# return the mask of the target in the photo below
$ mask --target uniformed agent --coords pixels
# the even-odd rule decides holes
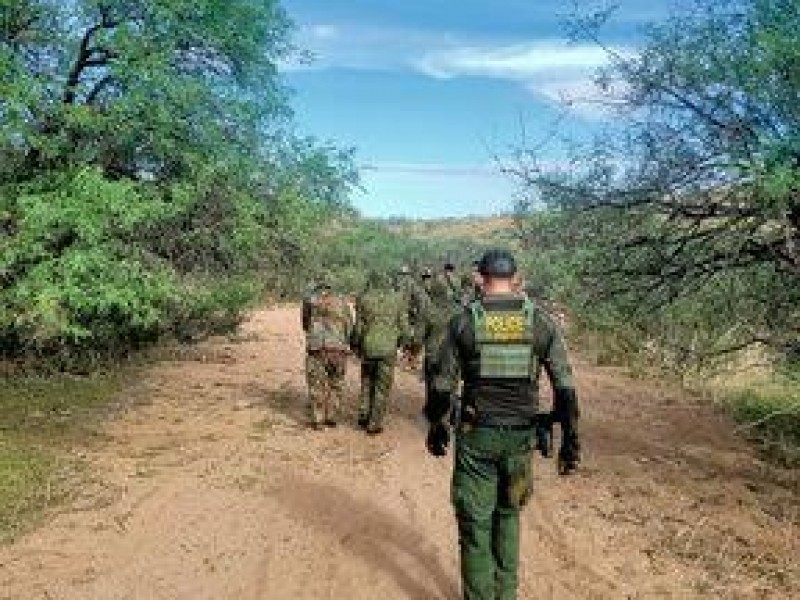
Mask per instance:
[[[457,310],[454,306],[450,298],[447,285],[440,276],[432,279],[429,293],[426,295],[420,311],[415,333],[415,339],[421,344],[424,351],[423,374],[425,385],[425,398],[426,404],[430,402],[430,398],[433,392],[434,377],[438,371],[437,364],[440,354],[441,346],[446,336],[450,320]]]
[[[358,423],[370,436],[383,433],[385,415],[393,384],[398,348],[410,344],[413,335],[408,322],[407,305],[402,295],[391,287],[380,272],[374,271],[369,275],[367,288],[358,298],[356,304],[356,323],[352,339],[354,349],[361,359],[361,387]]]
[[[430,267],[426,266],[422,269],[420,276],[421,284],[422,288],[426,294],[430,293],[432,282],[433,284],[433,271]]]
[[[479,264],[483,295],[450,321],[447,336],[441,348],[433,394],[424,410],[430,426],[427,442],[428,451],[435,456],[444,456],[449,442],[449,430],[445,420],[459,382],[463,377],[463,395],[455,423],[455,461],[452,483],[452,495],[458,527],[463,595],[464,600],[512,600],[518,596],[519,511],[528,501],[532,492],[532,456],[537,421],[553,419],[561,424],[562,441],[559,453],[559,472],[564,475],[575,469],[579,461],[577,398],[563,340],[552,319],[528,298],[513,291],[516,268],[514,257],[506,250],[491,250],[484,254]],[[547,373],[555,394],[554,411],[548,415],[538,415],[538,381],[542,371]]]
[[[317,430],[325,426],[332,427],[336,426],[343,395],[347,357],[353,326],[352,314],[345,298],[333,292],[330,278],[324,275],[311,292],[304,298],[302,308],[302,324],[306,337],[306,371],[309,396],[309,411],[310,425]]]

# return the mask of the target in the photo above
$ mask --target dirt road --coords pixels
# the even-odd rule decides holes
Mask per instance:
[[[0,599],[116,600],[458,599],[457,549],[448,489],[451,461],[431,459],[424,451],[420,385],[415,374],[400,371],[387,433],[370,439],[352,426],[357,382],[355,365],[350,366],[348,422],[329,432],[305,430],[303,350],[296,307],[255,312],[238,339],[208,342],[181,358],[158,365],[129,391],[131,408],[106,426],[102,443],[77,450],[89,464],[93,478],[73,502],[14,545],[0,548]],[[707,406],[650,383],[631,380],[618,371],[578,363],[586,464],[576,477],[557,478],[552,462],[536,459],[536,497],[523,516],[521,599],[736,598],[800,598],[800,513],[797,475],[765,466],[733,432],[733,426]]]

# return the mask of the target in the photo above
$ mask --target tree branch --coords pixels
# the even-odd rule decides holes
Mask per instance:
[[[76,59],[69,72],[62,97],[63,104],[70,105],[75,103],[77,96],[77,89],[80,84],[82,76],[86,69],[108,65],[111,60],[116,57],[116,53],[101,47],[91,47],[90,45],[94,37],[99,31],[113,29],[119,25],[119,21],[111,17],[107,8],[101,7],[101,18],[99,22],[89,27],[81,38]]]
[[[93,88],[88,93],[85,100],[86,104],[90,106],[95,103],[100,93],[114,81],[114,79],[110,74],[106,74],[94,84]]]

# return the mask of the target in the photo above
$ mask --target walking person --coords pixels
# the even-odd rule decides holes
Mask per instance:
[[[378,271],[370,273],[366,290],[358,297],[356,305],[356,322],[352,345],[361,360],[361,387],[358,423],[370,436],[383,433],[387,403],[393,387],[398,348],[411,342],[411,335],[408,319],[408,305],[402,294],[392,288],[389,281]]]
[[[463,395],[455,422],[455,458],[452,482],[452,495],[458,528],[463,599],[468,600],[513,600],[517,599],[519,550],[519,513],[532,494],[532,453],[537,444],[537,426],[552,419],[561,425],[562,439],[558,457],[559,473],[568,474],[576,468],[581,457],[577,430],[578,404],[571,371],[562,337],[551,318],[526,296],[515,292],[516,263],[513,256],[502,249],[485,253],[479,264],[482,285],[481,296],[450,321],[437,364],[432,394],[424,410],[430,425],[426,446],[433,456],[446,455],[450,437],[446,418],[459,383],[463,379]],[[538,382],[542,371],[546,372],[554,391],[555,402],[552,414],[538,415]]]
[[[305,297],[302,306],[302,326],[306,336],[306,372],[309,401],[309,423],[312,428],[317,429],[336,426],[343,395],[347,358],[353,326],[352,314],[345,298],[333,292],[329,277],[323,277],[316,285],[310,294]]]

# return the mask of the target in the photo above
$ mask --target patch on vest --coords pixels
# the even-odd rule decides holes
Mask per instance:
[[[522,380],[531,379],[533,369],[532,306],[527,303],[523,305],[522,310],[486,310],[484,306],[476,303],[472,308],[473,319],[479,356],[479,375],[481,379],[505,379]]]
[[[494,342],[521,342],[525,340],[527,325],[525,315],[517,313],[487,313],[485,319],[485,331],[487,339]]]
[[[512,345],[486,344],[480,348],[480,378],[485,379],[530,379],[531,373],[532,349],[530,345]]]

